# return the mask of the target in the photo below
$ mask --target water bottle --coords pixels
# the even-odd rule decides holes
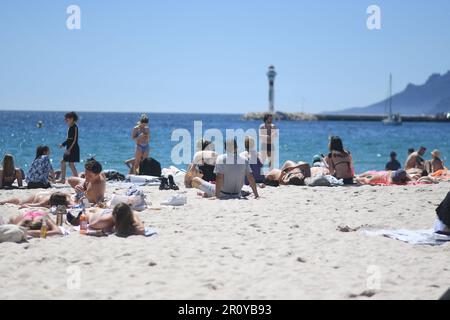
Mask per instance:
[[[44,219],[43,217],[42,222],[40,233],[40,236],[42,239],[46,239],[47,233],[47,221],[45,217]]]
[[[87,234],[88,225],[87,218],[83,209],[83,211],[80,217],[80,234]]]
[[[67,211],[65,206],[61,205],[60,204],[57,208],[56,214],[57,214],[56,220],[56,224],[59,226],[63,226],[64,220],[64,215],[67,214]]]

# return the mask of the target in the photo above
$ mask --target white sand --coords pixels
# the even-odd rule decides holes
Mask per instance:
[[[412,245],[382,237],[369,237],[359,232],[344,233],[336,230],[339,225],[354,227],[365,225],[372,227],[390,229],[405,228],[414,230],[431,228],[435,218],[435,209],[449,190],[449,182],[436,185],[412,187],[374,187],[324,188],[291,187],[267,188],[260,191],[262,198],[258,200],[211,201],[198,197],[195,190],[187,190],[188,204],[183,207],[143,211],[140,215],[143,220],[158,231],[158,235],[149,238],[141,237],[120,238],[113,236],[105,238],[86,237],[73,232],[70,236],[33,240],[23,244],[0,244],[0,299],[260,299],[348,299],[369,289],[372,269],[380,271],[380,287],[370,299],[438,299],[450,286],[449,244],[438,247]],[[145,187],[146,192],[154,207],[176,191],[159,191],[157,187]],[[16,206],[2,206],[0,215],[6,219],[19,212]],[[0,191],[0,199],[13,195],[23,196],[31,192],[24,190]],[[69,286],[77,276],[69,273],[74,270],[80,270],[80,288]],[[109,188],[109,192],[124,192]],[[369,299],[359,295],[356,299]]]

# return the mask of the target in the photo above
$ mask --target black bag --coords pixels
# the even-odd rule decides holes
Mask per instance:
[[[102,172],[106,175],[105,176],[107,181],[123,181],[125,180],[125,176],[117,171],[113,170],[106,170]]]
[[[444,224],[448,227],[450,227],[450,192],[449,192],[446,197],[441,203],[436,210],[437,215],[443,224]]]
[[[141,161],[139,168],[139,175],[153,176],[160,177],[161,175],[161,167],[160,163],[156,160],[150,157]]]

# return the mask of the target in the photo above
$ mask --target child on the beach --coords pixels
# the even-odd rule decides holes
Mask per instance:
[[[137,124],[133,129],[132,134],[132,138],[136,143],[136,148],[134,166],[132,169],[132,174],[137,174],[140,162],[144,159],[148,157],[150,148],[149,146],[150,138],[150,130],[148,125],[149,121],[148,115],[143,114]]]
[[[66,141],[59,146],[61,148],[66,147],[66,151],[64,152],[64,156],[61,162],[61,177],[58,183],[66,183],[66,162],[68,162],[72,172],[72,176],[77,177],[78,173],[74,163],[80,162],[80,151],[78,143],[78,126],[77,128],[78,115],[74,112],[70,112],[65,115],[65,121],[69,127]]]

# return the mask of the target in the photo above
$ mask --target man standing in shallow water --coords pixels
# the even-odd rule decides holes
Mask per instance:
[[[273,121],[273,115],[269,113],[265,114],[263,119],[264,123],[260,125],[259,130],[259,136],[261,149],[260,152],[261,156],[261,160],[265,165],[266,160],[269,159],[269,167],[273,170],[274,155],[275,149],[273,144],[278,136],[277,130],[276,126],[272,123]]]

